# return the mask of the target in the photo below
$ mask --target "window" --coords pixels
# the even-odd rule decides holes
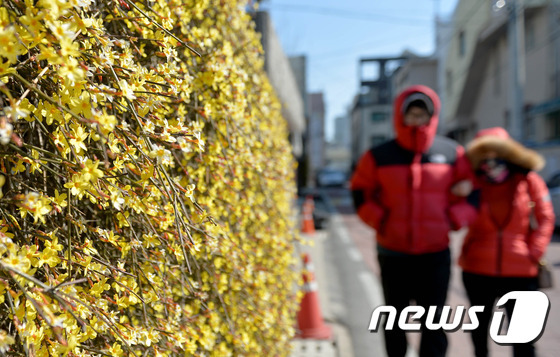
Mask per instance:
[[[560,186],[560,174],[555,174],[547,183],[547,185],[549,189],[554,188],[556,188]]]
[[[459,56],[462,57],[465,55],[466,51],[466,43],[465,32],[463,31],[462,30],[459,34]]]
[[[372,146],[376,146],[379,145],[383,143],[387,140],[385,136],[381,135],[373,135],[371,138],[371,144]]]
[[[374,123],[378,123],[383,122],[386,120],[387,116],[387,114],[382,112],[374,112],[373,114],[372,112],[371,118]]]
[[[535,35],[535,29],[534,22],[532,19],[528,19],[525,23],[525,51],[529,51],[535,48],[535,44],[536,40]]]
[[[501,88],[501,71],[500,54],[499,47],[497,46],[494,52],[495,56],[494,55],[493,69],[494,95],[499,96]]]
[[[447,94],[452,94],[453,82],[452,70],[447,70],[446,73],[446,88]]]
[[[533,140],[535,137],[535,122],[534,117],[528,116],[530,115],[525,114],[523,120],[523,126],[522,139],[525,140]]]
[[[547,126],[547,131],[548,135],[547,140],[556,140],[560,139],[560,111],[556,111],[546,116],[548,117],[546,118]]]

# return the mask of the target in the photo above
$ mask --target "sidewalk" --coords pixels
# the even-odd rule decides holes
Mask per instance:
[[[329,281],[326,270],[326,263],[324,253],[324,242],[328,235],[326,230],[317,230],[313,235],[301,233],[302,237],[308,244],[297,246],[298,254],[305,253],[309,253],[312,262],[314,266],[321,311],[324,321],[332,328],[333,334],[333,340],[295,339],[292,344],[292,352],[290,357],[354,357],[350,336],[347,329],[337,321],[328,295],[329,287]]]

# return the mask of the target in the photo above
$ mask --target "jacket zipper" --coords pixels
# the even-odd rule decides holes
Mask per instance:
[[[503,237],[503,231],[501,228],[498,232],[498,240],[496,268],[497,275],[501,274],[502,263]]]
[[[495,227],[498,229],[498,241],[496,265],[496,274],[500,275],[502,270],[503,250],[503,231],[509,224],[511,220],[513,212],[513,207],[510,207],[506,221],[500,225],[492,214],[489,207],[488,207],[490,218]],[[513,181],[513,187],[514,196],[517,191],[516,187],[519,181],[517,179]]]
[[[414,174],[413,166],[415,163],[415,156],[417,155],[416,151],[417,133],[417,127],[412,128],[413,134],[412,138],[413,142],[414,153],[411,165],[411,169],[410,192],[410,214],[411,222],[413,222],[415,218],[416,209],[415,203]],[[416,229],[412,229],[412,224],[409,223],[408,228],[409,226],[409,236],[410,242],[409,246],[412,251],[415,251],[416,245],[415,247],[417,241],[415,235],[416,237]]]

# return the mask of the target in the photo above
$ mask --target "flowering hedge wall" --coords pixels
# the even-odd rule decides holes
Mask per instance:
[[[290,203],[294,195],[293,164],[285,125],[278,103],[263,70],[261,47],[245,5],[241,0],[99,0],[0,0],[0,304],[0,352],[16,356],[286,356],[293,331],[297,302],[292,286],[298,279],[293,252],[294,234]]]

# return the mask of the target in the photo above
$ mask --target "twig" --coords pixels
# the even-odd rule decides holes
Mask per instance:
[[[124,0],[133,7],[139,12],[143,15],[151,22],[156,26],[166,33],[168,35],[172,37],[177,41],[186,47],[192,52],[198,56],[198,57],[202,57],[200,53],[199,53],[190,46],[189,45],[185,43],[154,20],[136,5],[132,2],[129,0]]]

